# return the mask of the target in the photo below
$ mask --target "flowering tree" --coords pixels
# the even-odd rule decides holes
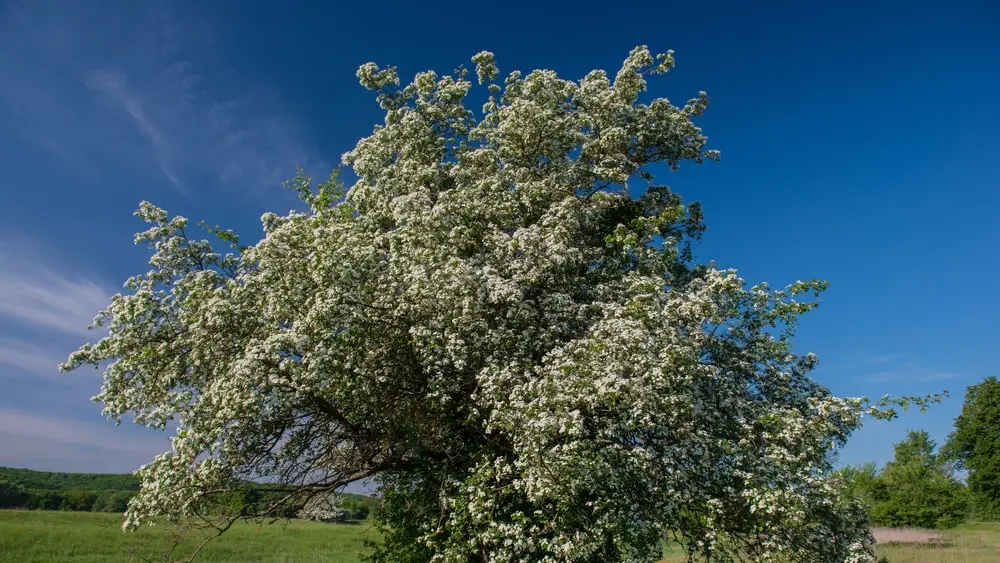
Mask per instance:
[[[297,515],[300,518],[323,522],[338,522],[346,520],[348,516],[348,511],[341,506],[339,496],[333,493],[323,495],[316,495],[309,499],[305,506],[301,509]]]
[[[863,510],[840,499],[839,482],[830,476],[832,450],[859,426],[866,402],[836,397],[807,376],[817,359],[791,353],[791,328],[826,284],[801,281],[781,290],[747,286],[734,272],[694,264],[689,244],[703,232],[701,210],[654,180],[650,169],[718,158],[694,121],[708,105],[704,92],[679,108],[662,98],[641,101],[649,78],[673,67],[672,52],[654,57],[644,46],[632,51],[614,78],[596,70],[573,82],[544,69],[499,79],[493,56],[485,51],[473,57],[477,79],[489,89],[480,113],[465,106],[472,84],[463,68],[448,76],[425,71],[402,87],[395,69],[366,64],[357,72],[362,85],[376,92],[386,120],[342,158],[358,179],[347,191],[335,179],[315,185],[306,177],[291,182],[310,209],[285,215],[265,214],[263,240],[246,247],[231,232],[215,231],[234,248],[225,254],[187,235],[187,221],[144,202],[136,213],[151,226],[135,239],[152,247],[151,271],[131,279],[94,322],[109,335],[71,355],[64,370],[87,364],[106,366],[99,400],[112,419],[128,415],[155,429],[176,424],[171,449],[139,470],[143,488],[128,506],[127,528],[153,517],[195,515],[213,498],[254,479],[285,495],[260,511],[284,510],[363,478],[376,479],[384,495],[384,544],[371,556],[378,561],[655,561],[670,533],[696,558],[798,561],[870,560]]]

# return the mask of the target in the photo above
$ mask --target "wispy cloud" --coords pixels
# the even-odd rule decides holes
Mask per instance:
[[[819,369],[823,372],[838,372],[843,371],[866,372],[881,368],[887,365],[904,361],[906,360],[906,356],[898,353],[885,353],[881,354],[858,354],[850,361],[843,361],[830,366],[827,366],[821,363]]]
[[[876,365],[902,361],[906,359],[905,355],[897,353],[888,353],[886,354],[881,354],[869,356],[862,359],[861,362],[867,365]]]
[[[920,376],[922,381],[936,381],[958,379],[965,377],[965,374],[953,372],[929,372]]]
[[[13,123],[11,133],[21,136],[69,166],[91,174],[106,169],[136,168],[141,178],[162,177],[166,184],[183,194],[213,183],[248,188],[274,187],[291,176],[298,165],[321,174],[328,167],[306,143],[295,116],[268,84],[243,76],[221,53],[225,52],[207,23],[201,21],[195,4],[184,5],[185,13],[175,13],[167,3],[88,2],[54,5],[49,3],[13,0],[0,8],[0,118],[6,108]]]
[[[63,420],[15,410],[0,409],[0,433],[14,434],[18,437],[58,444],[84,445],[117,452],[154,452],[161,448],[162,444],[157,448],[151,448],[148,440],[124,435],[120,432],[116,432],[116,427],[111,424],[88,423],[77,420]],[[117,439],[108,439],[110,433],[115,433]]]
[[[937,381],[941,381],[964,378],[964,374],[952,371],[944,371],[936,370],[924,367],[910,365],[887,370],[879,371],[866,374],[866,379],[872,383],[915,381],[924,382]]]
[[[962,379],[966,375],[957,371],[937,369],[932,366],[922,365],[909,359],[883,366],[876,370],[869,370],[860,372],[868,382],[875,383],[900,382],[926,382]]]
[[[105,95],[128,114],[132,119],[137,128],[148,140],[152,146],[153,156],[163,174],[171,184],[182,193],[187,193],[181,181],[173,171],[173,163],[174,157],[172,147],[158,127],[145,112],[139,99],[128,91],[125,76],[119,72],[101,71],[93,71],[87,77],[85,82],[88,87]]]
[[[64,274],[51,266],[37,261],[29,255],[14,252],[0,241],[0,320],[14,324],[25,325],[34,330],[51,330],[74,335],[85,334],[96,313],[109,303],[110,293],[106,288],[91,279]]]
[[[140,465],[149,461],[158,453],[169,449],[168,437],[162,432],[145,431],[139,428],[116,427],[110,423],[92,422],[55,418],[12,409],[0,409],[0,465],[29,466],[33,468],[77,471],[122,472],[132,471]]]
[[[830,366],[825,366],[821,364],[817,371],[820,374],[832,374],[857,376],[871,383],[904,382],[922,382],[941,381],[964,378],[967,374],[951,369],[940,369],[922,363],[904,354],[898,353],[885,353],[881,354],[858,354],[855,360],[843,362]]]
[[[60,362],[65,361],[66,354],[61,354],[41,347],[25,340],[13,338],[0,338],[0,379],[23,376],[34,378],[66,378],[64,374],[58,373],[57,366]]]

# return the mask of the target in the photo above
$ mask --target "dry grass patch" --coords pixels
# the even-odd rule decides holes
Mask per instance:
[[[1000,523],[968,523],[951,530],[943,531],[912,529],[897,529],[883,528],[873,530],[878,541],[876,551],[879,556],[885,556],[890,563],[995,563],[1000,560]]]
[[[902,544],[941,544],[946,543],[948,539],[946,535],[936,530],[932,530],[916,528],[871,528],[877,543],[884,545],[897,543]]]

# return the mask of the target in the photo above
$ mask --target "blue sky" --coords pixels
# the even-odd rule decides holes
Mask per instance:
[[[681,102],[705,89],[713,102],[701,123],[724,161],[689,167],[665,179],[686,198],[703,201],[709,227],[696,255],[739,270],[746,279],[779,285],[815,276],[832,282],[821,307],[803,321],[796,349],[820,355],[816,377],[840,394],[872,396],[952,390],[952,399],[928,412],[870,426],[856,435],[842,455],[843,462],[885,461],[907,428],[924,428],[943,441],[960,407],[965,387],[1000,371],[998,352],[1000,205],[1000,6],[993,2],[736,3],[651,2],[641,9],[627,3],[429,3],[231,2],[0,1],[0,424],[0,464],[63,471],[130,471],[166,446],[165,435],[105,422],[90,398],[99,388],[97,371],[60,375],[54,367],[75,346],[95,337],[84,328],[126,277],[144,270],[145,250],[132,247],[131,236],[140,226],[130,213],[143,198],[183,215],[234,228],[248,240],[258,234],[260,213],[294,207],[293,197],[277,186],[300,166],[321,177],[381,118],[373,98],[358,85],[352,73],[364,61],[398,65],[404,77],[427,68],[448,72],[483,48],[495,52],[502,71],[552,68],[574,79],[597,67],[614,71],[633,45],[677,51],[678,68],[652,83],[652,92]]]

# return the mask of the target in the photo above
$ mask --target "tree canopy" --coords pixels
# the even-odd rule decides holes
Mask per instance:
[[[447,75],[424,71],[402,86],[396,68],[365,64],[356,75],[375,94],[386,119],[342,158],[357,179],[348,190],[334,177],[317,185],[303,176],[290,183],[310,209],[263,216],[264,238],[248,246],[229,231],[216,230],[228,251],[190,234],[188,222],[144,201],[136,214],[150,225],[135,240],[152,248],[149,272],[132,278],[95,321],[108,335],[70,355],[65,370],[91,363],[105,370],[99,400],[108,416],[175,431],[171,448],[138,471],[143,486],[128,508],[127,528],[159,515],[190,516],[207,500],[253,480],[285,493],[283,503],[300,505],[361,478],[375,479],[383,494],[384,543],[371,557],[376,561],[656,561],[667,533],[681,540],[694,558],[802,561],[870,561],[870,538],[860,505],[842,500],[830,453],[860,425],[866,402],[838,397],[809,377],[817,357],[792,353],[793,325],[825,287],[822,281],[798,281],[783,289],[748,285],[733,271],[695,263],[690,246],[705,230],[701,208],[655,180],[654,174],[719,157],[695,122],[709,104],[704,92],[680,106],[645,94],[649,77],[669,71],[675,58],[638,47],[613,77],[598,69],[575,82],[546,69],[500,77],[492,53],[475,55],[475,76],[487,89],[481,111],[466,107],[473,84],[464,68]]]
[[[980,518],[1000,519],[1000,381],[995,377],[989,377],[980,383],[968,387],[961,414],[955,421],[955,429],[945,446],[943,453],[969,472],[967,480],[974,510]]]
[[[936,451],[936,445],[926,431],[910,431],[905,439],[894,446],[894,458],[880,471],[872,464],[846,468],[840,473],[848,482],[849,495],[860,500],[865,506],[874,523],[886,526],[909,526],[931,528],[946,528],[955,526],[966,518],[968,510],[966,487],[954,477],[951,465],[946,458]]]
[[[0,467],[0,508],[90,511],[124,512],[128,501],[135,495],[140,486],[139,480],[129,474],[98,474],[47,472],[5,467]]]
[[[52,490],[86,490],[90,491],[113,490],[118,491],[139,490],[140,482],[132,475],[126,474],[106,474],[49,472],[7,467],[0,467],[0,478],[5,478],[10,482],[29,489]]]

